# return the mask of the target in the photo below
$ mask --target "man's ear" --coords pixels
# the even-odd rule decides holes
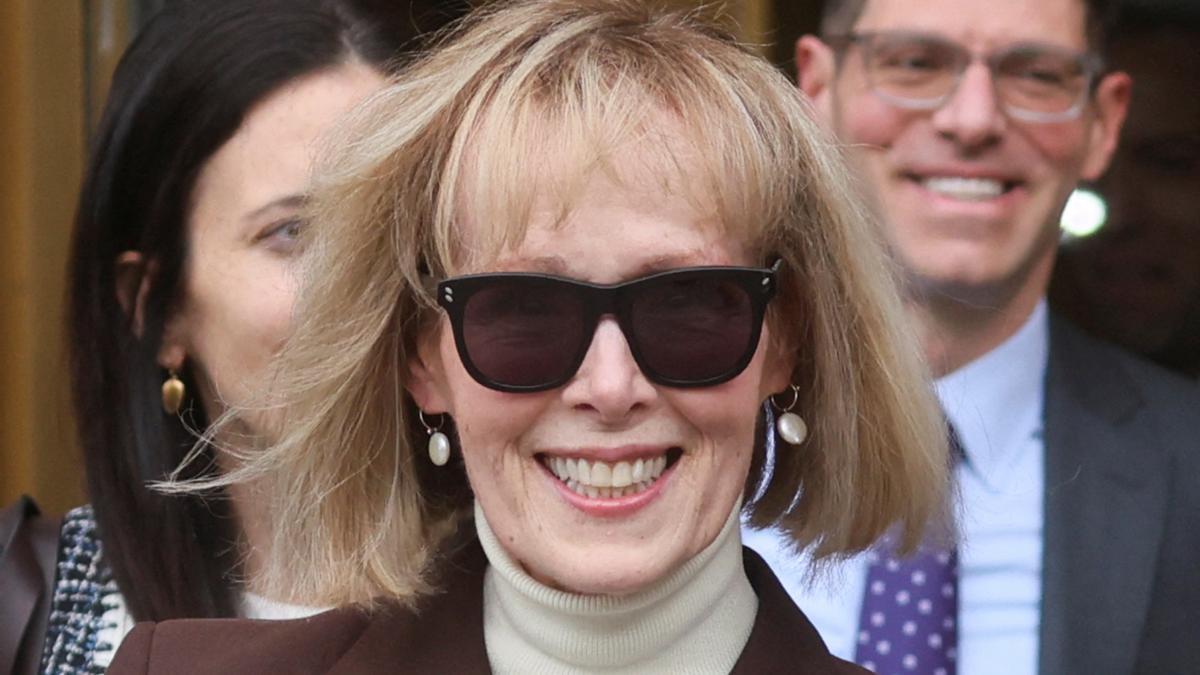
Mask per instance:
[[[824,122],[829,125],[833,118],[832,99],[837,67],[836,56],[832,48],[814,35],[805,35],[798,39],[795,46],[795,60],[797,72],[797,86],[809,98]]]
[[[436,414],[449,412],[448,398],[444,388],[445,379],[443,364],[438,348],[437,330],[431,335],[418,340],[416,354],[410,357],[407,364],[408,372],[406,388],[419,408],[427,414]]]
[[[1101,177],[1106,170],[1116,149],[1132,95],[1133,83],[1131,77],[1123,72],[1114,72],[1105,75],[1096,88],[1093,105],[1095,109],[1090,132],[1089,146],[1081,169],[1081,178],[1086,181],[1094,181]]]

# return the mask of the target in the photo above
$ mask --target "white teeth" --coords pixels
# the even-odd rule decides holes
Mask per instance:
[[[631,470],[631,480],[635,483],[639,483],[643,481],[645,477],[644,471],[645,463],[643,459],[639,458],[634,463]]]
[[[615,488],[623,488],[632,484],[632,466],[627,462],[623,461],[618,463],[613,467],[612,474],[612,486]]]
[[[649,488],[665,470],[667,463],[666,454],[653,458],[642,458],[632,461],[622,461],[612,464],[597,460],[589,461],[581,458],[545,457],[543,461],[547,468],[574,492],[592,498],[617,498],[639,493]]]
[[[591,471],[591,479],[590,484],[599,487],[612,487],[612,468],[608,463],[597,461],[592,464]]]
[[[1004,194],[1004,183],[997,180],[982,178],[948,177],[931,177],[923,180],[921,185],[928,190],[944,196],[967,201],[980,201],[994,198]]]

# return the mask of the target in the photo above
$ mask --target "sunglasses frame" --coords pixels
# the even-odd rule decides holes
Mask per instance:
[[[610,315],[615,317],[633,357],[644,376],[657,384],[679,388],[698,388],[718,385],[732,379],[745,370],[757,350],[767,306],[776,293],[776,276],[782,264],[781,258],[768,268],[721,266],[705,266],[674,269],[615,284],[596,284],[560,276],[536,273],[489,273],[466,275],[442,280],[437,285],[437,301],[449,317],[459,357],[470,376],[486,388],[508,393],[531,393],[551,390],[566,384],[576,375],[593,341],[600,319]],[[499,282],[510,282],[528,280],[572,287],[583,299],[584,339],[562,375],[546,382],[529,385],[514,385],[496,381],[479,370],[468,352],[464,330],[466,307],[472,295]],[[647,365],[639,343],[630,337],[633,333],[630,300],[639,289],[673,280],[686,280],[692,278],[720,279],[733,282],[746,291],[752,314],[752,328],[747,349],[735,365],[717,375],[698,380],[665,377]]]

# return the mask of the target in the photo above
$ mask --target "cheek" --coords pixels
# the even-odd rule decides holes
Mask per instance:
[[[256,359],[269,359],[282,347],[290,327],[296,289],[294,279],[284,272],[271,278],[259,279],[240,289],[232,289],[233,293],[241,294],[244,299],[237,302],[238,320],[243,327],[242,336],[245,340],[242,344],[253,350]]]
[[[460,360],[450,332],[446,330],[440,340],[438,354],[440,362],[433,384],[442,400],[446,402],[447,413],[453,421],[469,470],[476,470],[489,466],[494,468],[504,462],[504,456],[509,448],[519,447],[520,440],[532,427],[546,406],[544,395],[516,395],[493,391],[479,384],[467,373]]]
[[[1032,156],[1029,166],[1035,170],[1039,163],[1048,175],[1060,177],[1074,185],[1087,150],[1088,137],[1084,128],[1079,124],[1029,124],[1022,127],[1022,137],[1028,142]]]
[[[696,428],[716,446],[717,463],[747,462],[754,446],[756,427],[763,402],[774,393],[786,390],[790,383],[793,364],[790,359],[784,359],[775,353],[780,346],[769,323],[764,324],[757,351],[749,366],[739,377],[715,389],[674,390],[673,404]]]
[[[191,338],[195,346],[195,355],[217,381],[216,385],[231,384],[233,379],[256,379],[283,345],[290,326],[295,289],[292,279],[284,272],[275,275],[248,277],[232,275],[219,277],[195,293],[193,299],[201,317]]]
[[[761,404],[757,383],[747,382],[745,386],[739,386],[728,391],[697,396],[698,392],[686,392],[675,400],[674,406],[697,430],[706,441],[713,454],[710,460],[717,472],[711,478],[718,483],[726,483],[740,490],[754,445],[756,425]]]
[[[887,104],[868,91],[861,91],[853,95],[840,98],[835,115],[835,124],[838,138],[853,144],[870,146],[870,150],[887,148],[894,144],[905,131],[914,115]]]

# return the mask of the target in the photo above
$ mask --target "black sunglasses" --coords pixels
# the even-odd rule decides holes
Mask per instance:
[[[617,284],[603,285],[537,273],[503,273],[470,275],[443,280],[437,287],[438,301],[450,318],[458,353],[468,373],[483,386],[503,392],[538,392],[562,386],[574,376],[586,355],[601,316],[614,315],[643,374],[653,382],[670,387],[706,387],[732,380],[746,368],[756,351],[766,307],[776,290],[775,279],[782,260],[767,268],[727,267],[699,267],[676,269]]]

